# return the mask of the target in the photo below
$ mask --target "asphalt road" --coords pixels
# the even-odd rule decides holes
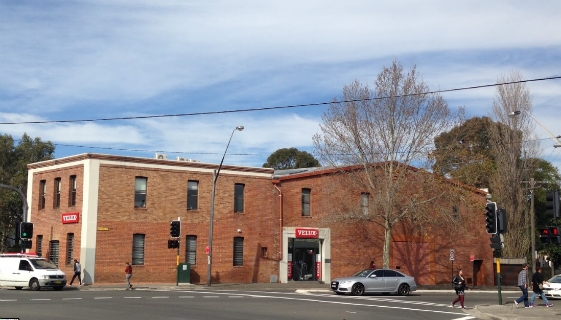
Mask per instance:
[[[68,290],[58,291],[44,290],[37,292],[4,288],[0,292],[0,318],[41,319],[78,319],[83,320],[96,319],[205,319],[289,319],[293,320],[338,319],[354,320],[363,319],[381,319],[394,320],[401,319],[461,320],[475,319],[459,309],[452,309],[449,303],[456,297],[448,293],[416,293],[406,297],[391,295],[372,295],[360,297],[340,296],[329,293],[316,293],[304,294],[285,292],[255,291],[199,290],[136,290],[128,291],[122,290],[90,291]],[[466,306],[485,303],[498,304],[498,295],[491,293],[468,293],[466,295]],[[514,298],[515,294],[503,294],[503,300]]]

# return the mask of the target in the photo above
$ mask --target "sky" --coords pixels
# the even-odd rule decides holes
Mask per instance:
[[[408,69],[415,65],[432,91],[495,84],[498,78],[514,71],[520,72],[525,80],[561,76],[561,1],[426,0],[422,1],[310,0],[304,1],[144,0],[1,0],[0,5],[0,134],[9,134],[18,140],[24,133],[56,144],[56,159],[87,152],[153,158],[156,152],[166,154],[170,160],[181,157],[219,164],[228,142],[232,136],[224,164],[260,167],[276,149],[293,147],[313,153],[312,135],[318,132],[327,105],[244,112],[227,111],[300,105],[328,102],[341,95],[344,86],[356,81],[373,86],[376,75],[395,59]],[[532,95],[532,115],[555,135],[561,135],[561,79],[526,83]],[[490,116],[495,95],[494,87],[442,93],[452,110],[464,107],[470,116]],[[561,170],[561,150],[541,127],[536,125],[536,135],[541,139],[542,157]],[[195,113],[209,113],[189,116],[124,120],[31,124],[4,124],[11,122],[44,121],[137,117]],[[237,126],[245,126],[244,131],[234,131]]]

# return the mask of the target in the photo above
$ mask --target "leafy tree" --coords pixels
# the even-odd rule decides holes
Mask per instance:
[[[491,176],[496,169],[494,157],[490,150],[489,131],[490,126],[497,125],[489,117],[474,117],[464,122],[447,132],[442,133],[434,139],[435,147],[435,152],[431,155],[435,158],[435,162],[432,168],[435,173],[450,177],[454,180],[478,188],[489,188]]]
[[[26,134],[24,134],[17,145],[14,144],[14,139],[9,135],[0,135],[0,183],[20,189],[25,195],[27,192],[27,165],[30,163],[53,159],[55,148],[51,142],[44,142],[39,138],[33,139]],[[16,226],[22,219],[22,200],[19,194],[12,190],[4,188],[0,188],[0,251],[5,251],[8,246],[8,240],[13,234]]]
[[[439,94],[431,93],[427,84],[422,80],[415,67],[408,71],[404,71],[400,63],[394,60],[390,66],[384,68],[376,79],[374,89],[357,81],[344,87],[342,97],[334,100],[322,117],[323,122],[320,126],[321,132],[313,136],[314,145],[320,161],[325,165],[336,167],[371,198],[372,207],[367,214],[355,215],[350,211],[338,212],[333,209],[332,216],[339,216],[342,221],[370,221],[379,225],[384,229],[383,266],[389,267],[390,250],[393,228],[401,222],[434,220],[435,211],[440,210],[434,206],[436,198],[443,195],[444,189],[434,191],[431,187],[441,185],[437,183],[432,184],[426,180],[437,176],[420,170],[411,170],[411,165],[422,166],[429,160],[428,156],[435,135],[451,127],[453,116],[448,107],[447,103]],[[447,211],[442,209],[442,217],[437,221],[444,221],[451,225],[458,225],[449,206]],[[358,165],[362,169],[349,172],[344,168]]]
[[[277,150],[268,157],[267,162],[263,164],[263,167],[268,168],[272,168],[276,170],[292,169],[303,168],[315,167],[319,167],[320,165],[319,161],[316,159],[309,153],[305,151],[300,151],[295,148],[283,148]]]

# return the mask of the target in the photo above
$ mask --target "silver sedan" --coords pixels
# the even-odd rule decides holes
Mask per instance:
[[[413,277],[404,274],[398,271],[387,269],[366,269],[357,272],[351,277],[340,278],[334,279],[331,283],[331,290],[338,294],[350,293],[359,296],[365,293],[396,293],[405,296],[411,292],[417,290],[417,286]]]

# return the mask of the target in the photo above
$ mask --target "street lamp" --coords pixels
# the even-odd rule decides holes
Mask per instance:
[[[208,254],[207,277],[207,286],[211,286],[211,276],[212,250],[213,228],[214,211],[215,191],[216,183],[226,154],[234,133],[236,130],[241,132],[244,128],[244,126],[237,126],[232,132],[228,143],[222,159],[218,168],[218,170],[214,170],[212,190],[211,199],[210,218],[209,237]]]
[[[557,139],[561,137],[561,136],[557,137],[556,137],[542,124],[534,117],[533,118],[532,114],[525,110],[523,111],[526,113],[540,125],[550,136],[557,144],[554,145],[555,148],[560,147],[561,147],[561,142]],[[513,118],[521,114],[521,111],[514,111],[510,113],[509,112],[508,117]]]

